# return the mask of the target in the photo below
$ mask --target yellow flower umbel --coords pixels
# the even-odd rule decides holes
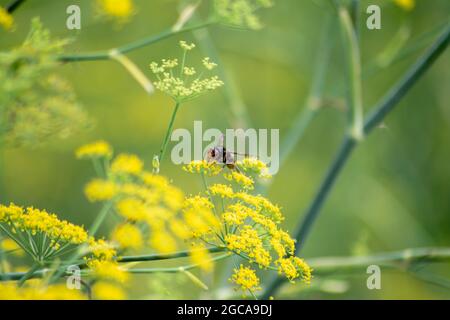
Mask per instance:
[[[169,253],[177,250],[179,246],[179,239],[171,230],[174,224],[172,222],[181,211],[185,195],[177,188],[171,185],[169,181],[162,176],[146,171],[142,160],[135,155],[125,154],[120,154],[110,162],[102,162],[102,167],[97,171],[104,172],[105,178],[95,178],[86,186],[85,191],[88,200],[92,201],[111,202],[115,212],[123,223],[116,228],[112,234],[112,239],[118,246],[118,250],[138,249],[145,246],[149,246],[156,251],[162,253]],[[177,231],[181,233],[182,227],[178,226]]]
[[[126,22],[135,12],[134,6],[134,2],[131,0],[97,0],[97,5],[99,14],[110,18],[115,19],[120,23]]]
[[[86,242],[89,237],[83,227],[77,226],[66,221],[59,220],[55,214],[48,213],[44,210],[35,209],[31,207],[24,209],[21,207],[12,204],[8,206],[0,205],[0,228],[37,262],[41,263],[50,259],[60,256],[76,246]]]
[[[181,64],[178,59],[164,59],[159,63],[153,61],[150,65],[150,70],[154,73],[158,80],[155,84],[156,88],[172,97],[178,104],[195,98],[207,92],[212,91],[220,87],[224,84],[217,76],[213,76],[205,78],[201,76],[204,72],[210,71],[216,67],[216,64],[210,61],[210,58],[204,58],[202,62],[203,66],[206,70],[201,72],[199,76],[197,76],[197,70],[193,67],[186,65],[188,52],[195,48],[195,44],[189,44],[184,41],[180,41],[180,46],[183,51],[181,62]]]
[[[194,162],[184,167],[184,171],[205,175],[212,168],[219,168],[214,172],[214,176],[222,172],[225,179],[236,183],[237,191],[232,186],[218,183],[208,186],[204,194],[186,198],[185,208],[193,208],[192,212],[187,210],[184,217],[187,225],[195,238],[218,247],[223,247],[228,251],[242,257],[252,264],[262,269],[277,270],[292,282],[296,279],[302,279],[305,283],[309,283],[311,279],[311,270],[305,262],[299,258],[293,256],[295,249],[295,240],[279,226],[284,219],[280,207],[261,195],[254,195],[248,192],[253,189],[255,178],[268,177],[267,166],[257,159],[246,158],[235,163],[236,169],[223,168],[219,164],[202,161]],[[241,267],[232,278],[233,282],[241,286],[243,290],[253,292],[257,289],[259,282],[255,272],[249,267]]]
[[[14,19],[11,14],[7,12],[7,10],[0,6],[0,26],[4,28],[6,30],[11,30],[13,27],[14,23]]]
[[[415,5],[415,0],[394,0],[395,4],[397,5],[406,11],[410,11],[414,9]]]

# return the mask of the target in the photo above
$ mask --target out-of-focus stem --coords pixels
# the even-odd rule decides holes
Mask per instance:
[[[339,7],[339,15],[343,38],[343,42],[347,57],[349,84],[349,90],[350,118],[351,118],[350,125],[350,135],[355,139],[360,141],[363,137],[363,108],[362,93],[361,70],[361,60],[358,39],[350,16],[348,12],[344,7]]]
[[[122,54],[116,50],[110,51],[110,57],[114,60],[121,64],[130,74],[144,89],[150,96],[154,91],[154,87],[152,83],[145,75],[137,66],[137,65],[126,56]]]
[[[179,34],[203,28],[210,26],[215,23],[215,21],[209,20],[205,22],[197,25],[182,28],[182,29],[175,31],[171,29],[167,30],[156,35],[153,35],[148,37],[128,44],[121,47],[103,51],[99,51],[90,53],[72,54],[66,54],[58,56],[58,60],[62,62],[76,62],[87,61],[106,60],[110,59],[110,52],[115,50],[119,53],[124,54],[144,47],[173,36]]]
[[[387,115],[406,94],[409,90],[433,64],[438,57],[444,52],[447,47],[450,40],[450,24],[448,24],[442,33],[427,52],[419,58],[417,62],[412,66],[403,77],[380,101],[375,107],[373,112],[367,118],[364,124],[364,134],[367,135],[382,122]],[[308,234],[318,216],[323,205],[338,176],[358,141],[352,137],[347,135],[344,139],[338,152],[316,194],[302,221],[298,226],[295,233],[295,237],[297,240],[297,247],[304,246]],[[262,297],[267,299],[277,290],[285,280],[277,277],[271,280],[263,293]]]

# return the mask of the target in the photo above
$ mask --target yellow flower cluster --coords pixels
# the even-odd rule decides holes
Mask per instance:
[[[191,162],[187,165],[183,166],[183,170],[190,173],[200,173],[210,177],[218,175],[222,170],[220,166],[213,162],[208,162],[205,160],[196,160]]]
[[[86,263],[89,268],[95,277],[100,281],[96,283],[92,289],[94,298],[99,299],[125,299],[126,295],[122,287],[129,279],[128,273],[119,266],[116,260],[117,252],[113,245],[102,239],[98,240],[91,238],[89,241],[89,250],[88,248],[89,255],[85,257]],[[108,289],[111,292],[108,294]]]
[[[302,259],[293,256],[295,249],[295,240],[286,232],[279,227],[284,218],[279,207],[263,196],[250,194],[249,190],[253,189],[254,181],[248,174],[253,174],[260,177],[267,176],[267,167],[259,161],[254,159],[245,159],[236,164],[236,169],[223,169],[223,175],[225,179],[237,182],[241,190],[235,191],[232,186],[223,184],[214,184],[208,187],[204,196],[200,195],[186,199],[194,209],[195,215],[189,216],[186,220],[195,237],[215,246],[224,246],[227,250],[244,258],[263,269],[277,270],[291,281],[300,278],[307,284],[311,279],[311,269]],[[259,286],[259,280],[252,268],[241,266],[232,277],[232,281],[241,286],[244,291],[253,291]],[[204,173],[204,170],[215,166],[220,168],[219,164],[203,162],[196,162],[185,167],[186,171],[196,173]]]
[[[415,0],[394,0],[395,4],[397,5],[406,11],[410,11],[414,9],[415,5]]]
[[[236,171],[231,171],[231,172],[224,174],[224,178],[230,181],[234,181],[245,189],[251,190],[254,189],[254,183],[253,179],[240,172]]]
[[[110,145],[106,142],[102,140],[101,140],[83,146],[77,149],[76,152],[76,156],[78,159],[91,158],[96,158],[103,157],[110,158],[112,155],[113,151]]]
[[[140,249],[143,245],[144,240],[141,232],[139,228],[135,225],[128,223],[124,223],[126,224],[119,225],[113,232],[111,237],[113,241],[117,242],[121,248],[128,249],[126,248],[135,249]]]
[[[7,30],[11,30],[12,29],[14,24],[14,20],[11,14],[8,13],[7,10],[0,6],[0,26]]]
[[[124,219],[124,223],[118,226],[112,233],[112,240],[122,249],[138,249],[147,245],[161,253],[167,253],[175,251],[178,246],[177,239],[181,237],[174,234],[173,230],[181,235],[186,229],[182,222],[175,218],[183,207],[184,195],[182,191],[175,187],[164,177],[144,170],[144,164],[136,155],[122,154],[113,159],[111,165],[105,168],[107,179],[94,179],[85,187],[85,194],[90,201],[111,201],[117,214]]]
[[[32,286],[19,288],[16,284],[12,283],[0,283],[0,300],[84,300],[88,298],[78,290],[71,290],[67,288],[65,284],[61,284],[46,286],[40,284]]]
[[[141,173],[143,168],[143,163],[136,155],[126,154],[119,154],[115,159],[111,165],[111,172],[115,174],[132,174],[137,175]]]
[[[42,259],[55,254],[58,250],[63,249],[70,245],[78,245],[87,241],[88,235],[84,228],[59,219],[55,214],[50,214],[44,210],[40,210],[30,207],[25,210],[21,207],[11,204],[8,206],[0,205],[0,226],[11,238],[15,239],[22,248],[29,248],[28,252],[38,259]],[[46,242],[41,244],[40,239],[45,237]],[[24,236],[14,237],[18,233],[24,234]],[[21,241],[25,238],[30,241]]]
[[[150,70],[154,73],[158,80],[155,84],[156,88],[172,97],[178,103],[193,99],[209,91],[215,90],[224,84],[216,75],[208,78],[194,77],[197,72],[195,68],[193,67],[186,66],[186,62],[187,52],[195,48],[195,44],[188,44],[184,41],[180,41],[180,46],[183,51],[183,57],[180,65],[177,59],[168,60],[164,59],[159,63],[153,61],[150,65]],[[210,58],[206,57],[202,62],[206,70],[209,71],[215,68],[216,64],[210,61]],[[179,66],[179,70],[175,69]]]
[[[270,8],[274,3],[270,0],[214,0],[215,12],[221,22],[227,25],[250,28],[256,30],[263,28],[259,18],[254,13],[260,8]]]
[[[125,22],[129,17],[133,15],[135,11],[134,6],[134,2],[131,0],[97,0],[98,10],[101,15],[105,15],[115,19],[119,19],[119,21]]]
[[[254,270],[248,267],[244,267],[243,265],[240,265],[239,269],[234,269],[234,272],[230,280],[234,283],[238,285],[244,293],[247,292],[253,293],[254,292],[261,289],[259,285],[260,285],[260,281],[256,274]]]

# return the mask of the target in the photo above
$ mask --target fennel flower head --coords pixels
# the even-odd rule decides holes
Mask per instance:
[[[185,171],[206,177],[221,176],[229,183],[216,183],[209,185],[204,193],[186,198],[184,212],[185,220],[194,237],[201,241],[220,247],[247,260],[250,266],[242,266],[235,270],[230,280],[234,283],[245,293],[252,293],[260,289],[259,280],[253,267],[257,267],[263,270],[276,270],[291,282],[300,279],[308,285],[311,280],[312,270],[304,260],[294,256],[295,242],[280,226],[284,218],[280,207],[261,195],[251,193],[258,178],[269,178],[267,166],[258,159],[246,158],[235,163],[236,169],[230,170],[214,162],[200,161],[194,161],[184,167]]]
[[[56,215],[43,210],[36,209],[32,207],[24,208],[11,204],[8,206],[0,205],[0,228],[36,261],[45,261],[60,256],[75,246],[85,243],[88,239],[88,235],[84,228],[59,219]]]
[[[203,70],[200,72],[194,67],[187,65],[187,60],[188,52],[195,48],[195,44],[189,44],[184,41],[180,41],[180,46],[182,50],[182,56],[181,60],[177,59],[164,59],[159,63],[153,61],[150,65],[150,69],[156,77],[155,87],[161,91],[167,94],[179,103],[191,100],[208,92],[217,89],[225,84],[216,76],[203,77],[204,73],[212,71],[217,65],[207,57],[202,59]]]
[[[65,138],[90,127],[91,123],[86,113],[78,101],[72,87],[56,70],[60,65],[56,58],[63,50],[68,41],[64,40],[52,39],[48,30],[44,27],[38,18],[32,20],[31,30],[22,45],[0,55],[0,106],[3,122],[0,134],[5,137],[0,137],[10,144],[16,146],[27,146],[34,147],[52,138]],[[2,12],[0,8],[0,22],[2,19]]]

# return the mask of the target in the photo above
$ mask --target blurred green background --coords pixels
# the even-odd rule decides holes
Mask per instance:
[[[327,201],[303,251],[304,257],[365,254],[413,247],[449,246],[450,242],[450,91],[450,56],[447,51],[407,95],[385,122],[385,127],[376,130],[356,149]],[[173,108],[173,102],[160,92],[149,97],[120,65],[112,61],[69,63],[60,70],[73,85],[79,99],[96,123],[95,129],[62,141],[53,141],[35,149],[23,148],[3,148],[1,202],[45,208],[73,222],[89,225],[99,207],[87,202],[83,195],[83,187],[94,174],[89,162],[76,161],[73,150],[82,144],[101,138],[110,142],[117,152],[130,152],[140,154],[150,168],[152,156],[158,151]],[[273,8],[259,12],[265,28],[259,31],[246,31],[214,26],[209,31],[221,58],[221,63],[230,73],[247,108],[252,128],[280,128],[281,140],[290,127],[292,120],[303,107],[313,76],[313,68],[326,15],[333,12],[326,0],[278,0]],[[449,0],[417,0],[415,10],[406,12],[391,1],[361,1],[361,41],[363,66],[370,71],[364,81],[364,104],[366,113],[402,75],[438,33],[421,36],[449,20],[450,4]],[[282,206],[286,216],[285,227],[291,231],[305,211],[334,155],[346,129],[346,116],[341,107],[345,102],[345,66],[338,26],[334,20],[335,31],[329,40],[334,42],[324,93],[327,103],[274,179],[268,198]],[[178,17],[179,2],[170,0],[136,0],[137,13],[130,22],[120,27],[97,19],[91,1],[59,0],[30,0],[14,14],[17,26],[15,33],[0,31],[0,50],[7,50],[21,43],[29,30],[31,17],[39,16],[55,37],[71,37],[75,39],[66,52],[86,52],[111,48],[160,32],[174,24]],[[383,273],[382,290],[367,290],[366,273],[362,272],[331,278],[340,282],[328,282],[305,291],[300,284],[285,298],[317,298],[450,299],[450,290],[418,280],[404,273],[396,272]],[[231,115],[228,101],[222,92],[215,92],[182,106],[174,127],[191,129],[195,120],[202,120],[204,128],[229,128],[237,122]],[[151,61],[178,56],[178,40],[197,41],[192,34],[183,34],[136,51],[128,55],[148,76],[152,78],[148,65]],[[374,65],[401,27],[410,33],[404,48],[414,48],[419,41],[422,46],[385,68],[379,69]],[[164,173],[188,193],[195,193],[202,187],[199,181],[168,161],[164,166]],[[382,29],[371,31],[365,28],[365,7],[374,3],[382,5]],[[82,29],[77,31],[66,30],[66,7],[77,3],[82,9]],[[184,298],[198,297],[196,290],[181,290],[174,284],[174,278],[165,278],[167,291]],[[449,264],[425,266],[426,270],[450,278]],[[142,277],[136,289],[147,293],[152,284],[143,285]],[[0,0],[2,6],[9,1]]]

